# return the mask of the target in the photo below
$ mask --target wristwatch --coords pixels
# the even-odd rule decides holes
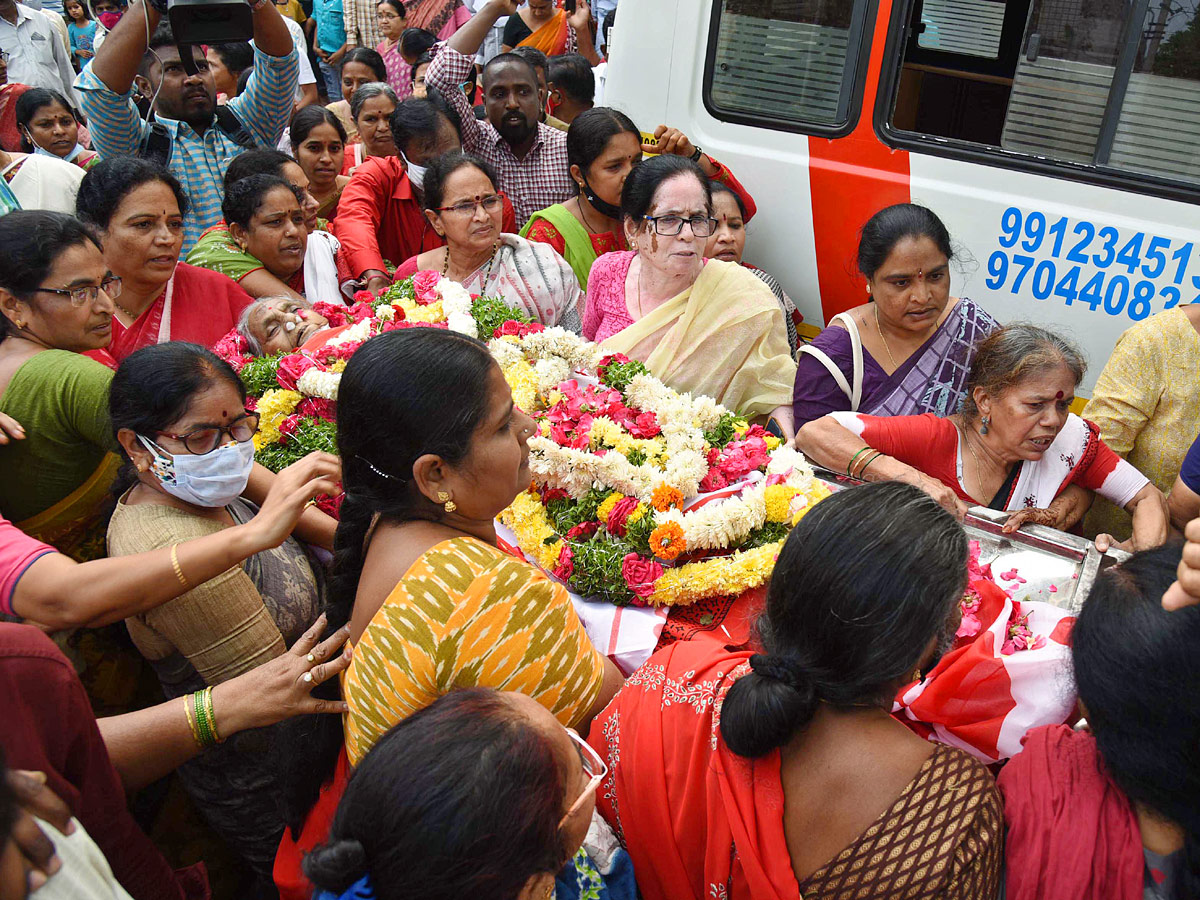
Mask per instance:
[[[696,145],[693,153],[690,157],[691,161],[698,162],[703,154],[701,148],[697,145]]]

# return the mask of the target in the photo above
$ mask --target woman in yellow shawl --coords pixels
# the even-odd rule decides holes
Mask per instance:
[[[21,423],[26,437],[0,446],[0,510],[22,530],[82,562],[103,555],[109,489],[118,467],[108,422],[107,397],[112,371],[81,353],[101,350],[110,343],[115,296],[119,295],[120,283],[109,271],[96,238],[75,218],[50,211],[15,211],[0,220],[0,411]]]
[[[676,390],[712,396],[728,408],[749,416],[775,419],[785,437],[792,437],[791,387],[796,371],[780,306],[769,288],[741,265],[703,258],[706,240],[715,227],[709,182],[694,161],[666,154],[639,164],[624,182],[621,207],[625,234],[631,250],[602,255],[591,268],[582,334],[607,349],[644,361],[654,374]]]

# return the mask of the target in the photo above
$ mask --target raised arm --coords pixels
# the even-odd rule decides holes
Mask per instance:
[[[214,687],[211,695],[215,725],[222,740],[242,730],[267,726],[298,715],[347,712],[346,703],[313,698],[310,691],[346,669],[352,659],[349,645],[339,654],[339,649],[348,639],[348,628],[342,628],[323,642],[317,643],[327,624],[323,614],[288,652],[248,672]],[[127,792],[135,791],[161,778],[204,750],[193,735],[185,705],[190,701],[185,697],[126,714],[96,720],[112,763]]]
[[[336,491],[341,465],[334,455],[316,452],[280,472],[258,514],[249,522],[179,544],[129,556],[100,559],[81,564],[60,553],[48,553],[35,560],[19,579],[12,598],[13,613],[54,630],[76,627],[99,627],[150,610],[180,595],[184,591],[183,580],[196,585],[212,579],[257,552],[280,545],[292,531],[313,495]],[[79,590],[80,583],[89,586],[86,591]]]
[[[147,48],[147,33],[153,34],[161,19],[161,14],[141,0],[134,0],[104,40],[91,63],[90,70],[108,89],[117,94],[127,94],[131,88]]]
[[[446,46],[464,55],[474,57],[477,53],[490,30],[499,17],[517,14],[519,3],[514,0],[489,0],[472,18],[448,39]],[[433,69],[432,63],[430,69],[431,73]]]

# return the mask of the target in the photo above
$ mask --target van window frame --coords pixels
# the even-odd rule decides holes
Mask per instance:
[[[725,0],[712,0],[702,82],[701,98],[706,111],[714,118],[720,121],[784,132],[831,138],[843,137],[853,132],[861,120],[864,92],[869,66],[870,53],[879,9],[879,0],[855,0],[849,31],[846,64],[843,75],[841,92],[843,97],[849,92],[845,122],[829,124],[761,114],[747,114],[723,107],[713,99],[712,90],[720,22]],[[852,72],[852,77],[846,78],[846,72]],[[857,28],[858,34],[856,41],[854,33]]]
[[[891,19],[888,24],[873,118],[874,129],[880,141],[890,148],[1036,174],[1192,204],[1200,203],[1200,185],[1192,184],[1128,170],[1102,169],[1087,164],[1038,156],[994,146],[987,146],[958,139],[898,130],[892,127],[890,120],[897,98],[903,65],[907,30],[917,0],[894,0]]]

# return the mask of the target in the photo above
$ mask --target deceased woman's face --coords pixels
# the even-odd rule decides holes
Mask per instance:
[[[318,331],[328,326],[328,320],[297,300],[280,297],[260,301],[251,313],[247,323],[250,336],[261,346],[263,355],[269,355],[281,351],[296,350]]]

